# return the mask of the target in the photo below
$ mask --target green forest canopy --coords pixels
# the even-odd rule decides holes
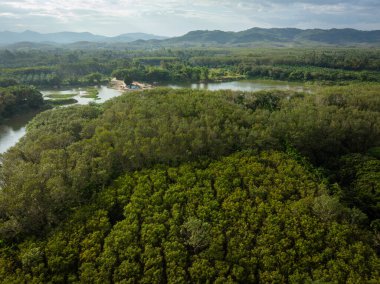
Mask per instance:
[[[378,82],[380,78],[380,50],[376,48],[335,48],[331,47],[307,48],[222,48],[211,47],[207,48],[161,48],[150,50],[74,50],[59,48],[44,50],[25,49],[17,50],[0,50],[0,86],[8,86],[12,81],[23,84],[30,84],[43,87],[76,86],[80,85],[85,86],[96,84],[106,83],[112,75],[122,80],[127,76],[132,79],[151,83],[216,81],[243,78],[268,78],[278,80],[282,80],[325,83],[355,81],[368,82]]]
[[[60,283],[64,282],[103,283],[164,283],[215,282],[219,283],[302,282],[375,283],[379,281],[380,181],[379,143],[380,139],[380,101],[378,84],[356,84],[343,87],[322,88],[313,94],[290,91],[266,91],[251,93],[225,91],[211,92],[207,91],[160,89],[126,94],[101,105],[74,106],[40,113],[28,126],[27,136],[1,157],[0,180],[0,280],[5,283]]]
[[[37,89],[31,86],[27,86],[15,85],[16,86],[0,87],[0,123],[3,118],[6,118],[20,112],[32,109],[38,109],[44,106],[43,96]]]

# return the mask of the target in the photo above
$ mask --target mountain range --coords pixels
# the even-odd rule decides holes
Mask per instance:
[[[209,31],[200,30],[190,32],[183,36],[169,39],[167,41],[175,43],[191,43],[195,42],[204,43],[229,44],[242,44],[258,42],[286,43],[311,42],[325,44],[359,44],[361,43],[376,44],[380,43],[380,30],[370,31],[363,31],[352,29],[331,29],[327,30],[319,29],[309,29],[305,30],[293,28],[273,28],[269,29],[259,28],[253,28],[251,29],[239,32]]]
[[[154,46],[185,46],[208,45],[255,45],[259,44],[284,45],[303,45],[307,44],[322,45],[380,45],[380,30],[366,31],[351,29],[328,29],[330,30],[316,29],[276,28],[267,29],[261,28],[254,28],[243,31],[237,32],[229,32],[216,30],[212,31],[204,30],[192,31],[182,36],[170,38],[150,34],[140,33],[128,33],[113,37],[102,36],[89,33],[64,32],[44,34],[31,31],[27,31],[20,33],[6,31],[0,33],[0,45],[8,45],[24,43],[51,45],[58,44],[76,48],[90,46],[93,48],[99,47],[124,46],[128,44],[135,47]]]
[[[13,44],[21,42],[44,43],[69,44],[79,42],[132,42],[138,40],[161,40],[166,39],[166,37],[149,34],[141,33],[128,33],[112,37],[97,35],[87,32],[78,33],[74,32],[66,32],[50,33],[44,34],[28,30],[20,33],[5,31],[0,33],[0,45],[6,45]]]

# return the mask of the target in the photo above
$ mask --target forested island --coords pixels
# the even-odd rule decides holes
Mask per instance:
[[[95,103],[50,109],[39,113],[27,126],[27,133],[16,145],[0,156],[0,283],[379,283],[380,274],[380,50],[376,48],[338,48],[332,47],[256,49],[218,46],[199,48],[168,48],[136,50],[2,49],[0,55],[0,119],[29,108],[42,108],[46,103],[39,90],[81,86],[88,88],[107,83],[114,77],[125,82],[138,81],[155,85],[154,89],[126,93],[101,104]],[[309,88],[252,92],[224,90],[216,91],[165,88],[160,85],[183,82],[198,83],[234,81],[243,79],[271,79],[302,84]]]
[[[16,86],[0,87],[0,123],[3,118],[8,118],[15,114],[32,109],[41,109],[44,105],[44,101],[42,95],[35,87],[19,85],[14,85]]]

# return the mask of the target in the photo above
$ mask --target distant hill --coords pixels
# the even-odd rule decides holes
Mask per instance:
[[[153,34],[137,33],[127,33],[125,34],[124,34],[114,37],[108,39],[108,42],[132,42],[138,40],[160,40],[167,39],[167,37],[154,35]]]
[[[346,46],[353,45],[380,45],[380,30],[368,31],[363,31],[352,29],[331,29],[327,30],[319,29],[309,29],[305,30],[293,28],[273,28],[269,29],[259,28],[253,28],[244,31],[236,32],[229,32],[217,30],[213,31],[203,30],[192,31],[182,36],[178,37],[168,38],[151,34],[139,33],[127,33],[112,37],[91,34],[87,32],[83,33],[67,32],[44,34],[31,31],[26,31],[21,33],[9,32],[0,32],[0,45],[10,48],[55,48],[59,45],[64,48],[81,49],[117,49],[132,48],[139,49],[178,46],[184,47],[189,46],[199,46],[203,45],[208,46],[218,45],[233,46],[281,46],[332,45]]]
[[[48,43],[65,44],[69,44],[79,42],[132,42],[138,40],[153,40],[151,39],[160,40],[167,38],[165,37],[150,34],[140,33],[128,33],[113,37],[101,36],[86,32],[81,33],[71,32],[64,32],[43,34],[41,33],[30,31],[25,31],[20,33],[14,32],[4,31],[6,32],[0,32],[0,45],[8,45],[17,43],[21,42],[40,43]]]
[[[312,29],[304,30],[292,28],[274,28],[270,29],[256,28],[251,29],[239,32],[210,31],[204,30],[192,31],[183,36],[166,40],[167,43],[178,44],[182,44],[189,43],[193,44],[197,43],[210,44],[242,44],[262,42],[281,43],[307,43],[348,45],[351,44],[380,44],[380,30],[372,31],[361,31],[353,29],[332,29],[328,30],[316,29]]]

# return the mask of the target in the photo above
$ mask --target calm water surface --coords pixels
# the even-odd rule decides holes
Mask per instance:
[[[0,154],[6,152],[9,148],[13,146],[25,135],[26,131],[26,124],[39,112],[29,112],[24,114],[20,114],[16,116],[13,116],[11,120],[7,120],[0,124]],[[77,100],[79,105],[80,104],[84,105],[93,102],[102,103],[114,97],[120,96],[122,92],[105,86],[98,87],[99,92],[98,99],[85,98],[81,97],[87,93],[84,90],[79,88],[67,90],[57,91],[58,90],[40,91],[45,96],[52,94],[77,94],[73,98]]]
[[[264,81],[250,81],[237,81],[229,82],[211,83],[189,84],[176,84],[166,85],[167,87],[176,88],[189,88],[196,89],[217,90],[228,89],[238,91],[254,91],[274,89],[292,90],[303,91],[308,90],[302,85],[284,82]],[[26,129],[26,125],[36,114],[36,112],[31,112],[16,116],[0,125],[0,154],[3,153],[13,146],[25,135]],[[73,98],[77,100],[79,104],[83,105],[92,102],[102,103],[114,97],[120,96],[122,92],[105,86],[98,87],[99,92],[98,99],[85,98],[82,96],[86,94],[85,89],[77,88],[59,91],[55,90],[42,91],[41,93],[45,96],[52,94],[76,94]]]
[[[67,90],[61,90],[59,91],[55,90],[41,91],[41,93],[45,96],[47,96],[53,94],[74,94],[76,95],[72,98],[78,101],[78,104],[84,105],[89,103],[91,102],[102,103],[114,97],[120,96],[122,93],[122,91],[117,90],[110,88],[106,86],[101,86],[97,88],[99,92],[98,97],[98,99],[88,98],[82,97],[87,94],[85,90],[86,89],[79,88],[75,88]]]
[[[209,90],[214,91],[227,89],[235,91],[247,91],[251,92],[263,90],[279,89],[283,90],[287,90],[306,91],[307,89],[305,86],[295,83],[284,82],[280,81],[258,80],[245,80],[241,81],[224,82],[212,83],[199,83],[193,84],[195,83],[183,84],[170,84],[166,86],[176,88],[189,88],[196,89]]]
[[[26,131],[26,125],[38,112],[33,111],[23,114],[13,116],[11,120],[7,120],[0,124],[0,154],[3,153],[16,144],[20,139],[20,138],[24,136]]]

